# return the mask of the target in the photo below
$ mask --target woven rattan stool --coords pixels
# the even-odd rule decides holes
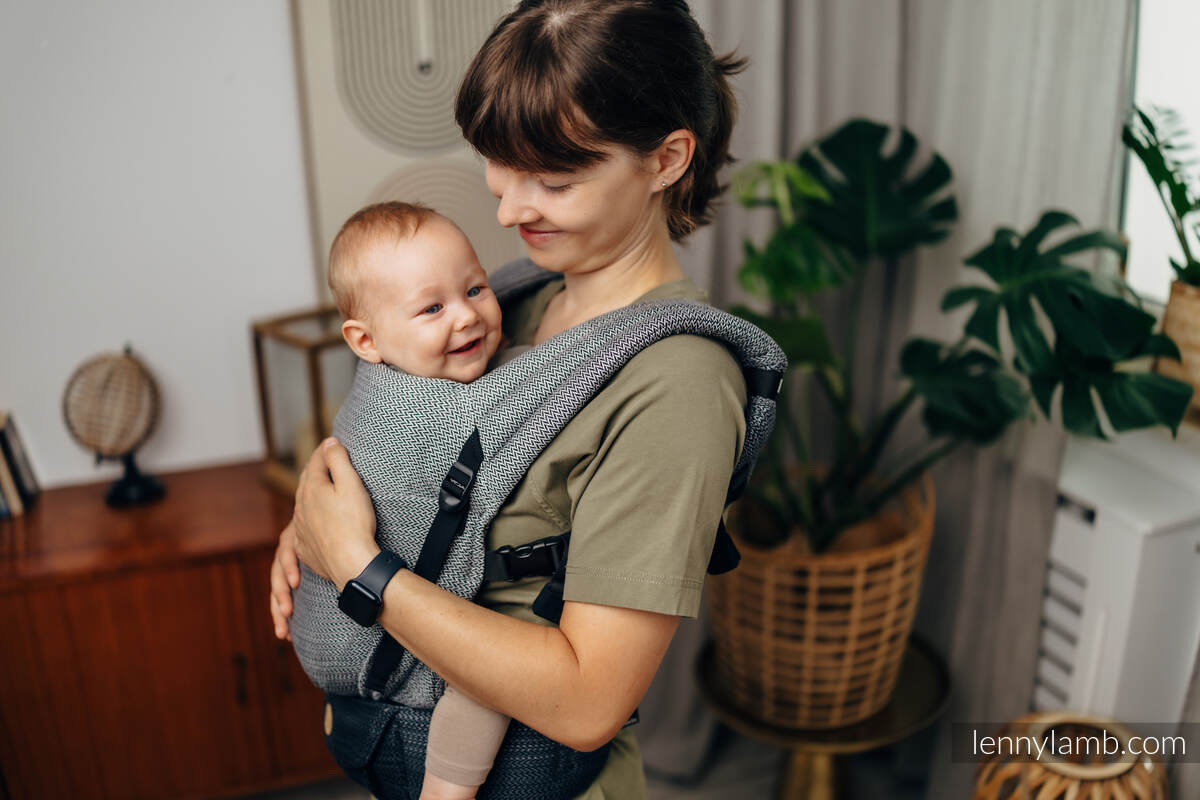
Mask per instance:
[[[750,738],[792,751],[777,796],[783,800],[833,800],[836,796],[836,755],[863,752],[897,742],[928,726],[943,713],[949,700],[950,680],[945,664],[929,646],[912,636],[905,651],[896,690],[888,704],[871,717],[846,727],[830,729],[797,729],[780,727],[753,717],[725,689],[719,675],[714,648],[711,641],[702,651],[696,665],[701,692],[720,720]]]

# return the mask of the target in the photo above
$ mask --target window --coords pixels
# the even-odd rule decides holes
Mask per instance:
[[[1200,3],[1195,0],[1145,0],[1139,3],[1134,91],[1134,102],[1139,108],[1168,107],[1178,112],[1189,133],[1187,140],[1197,148],[1192,157],[1200,158],[1200,93],[1196,87],[1195,56],[1196,33],[1200,28]],[[1157,191],[1140,162],[1130,154],[1127,166],[1128,173],[1123,212],[1123,228],[1130,241],[1126,280],[1137,293],[1147,300],[1165,304],[1174,275],[1168,260],[1182,261],[1181,249]],[[1197,248],[1194,231],[1190,231],[1192,248]],[[1189,170],[1193,175],[1200,172],[1198,163]]]

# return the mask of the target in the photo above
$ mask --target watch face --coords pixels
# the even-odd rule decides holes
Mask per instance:
[[[339,609],[363,626],[370,626],[374,624],[382,604],[382,600],[355,579],[347,583],[338,600]]]

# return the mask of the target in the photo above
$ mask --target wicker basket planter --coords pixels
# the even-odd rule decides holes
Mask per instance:
[[[932,482],[927,474],[877,517],[843,533],[832,549],[815,557],[798,531],[775,549],[756,547],[737,532],[750,518],[735,513],[729,526],[743,556],[740,567],[711,581],[708,594],[720,677],[747,711],[763,721],[788,728],[836,728],[868,718],[887,704],[896,685],[902,658],[914,618],[932,532],[934,501]]]
[[[1200,288],[1177,280],[1172,283],[1171,290],[1163,321],[1163,330],[1178,346],[1181,356],[1181,363],[1168,359],[1156,359],[1155,370],[1165,376],[1190,383],[1195,389],[1189,410],[1189,417],[1194,422],[1200,422]]]
[[[1092,800],[1167,800],[1171,794],[1163,763],[1146,756],[1137,757],[1126,753],[1110,756],[1096,754],[1087,759],[1068,760],[1054,756],[1047,751],[1040,758],[1016,757],[1008,753],[991,756],[981,764],[971,800],[1072,800],[1077,797]],[[1131,732],[1117,722],[1069,712],[1026,715],[1010,723],[1000,732],[1001,736],[1028,736],[1040,741],[1048,734],[1057,740],[1061,737],[1095,737],[1100,741],[1102,731],[1116,738],[1125,752],[1129,750]]]

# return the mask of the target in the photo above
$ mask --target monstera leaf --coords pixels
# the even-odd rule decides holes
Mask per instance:
[[[1128,352],[1115,359],[1090,357],[1078,351],[1063,337],[1056,342],[1052,369],[1030,375],[1030,382],[1038,407],[1050,418],[1054,391],[1062,384],[1061,408],[1063,425],[1072,433],[1095,438],[1105,439],[1096,404],[1098,400],[1114,430],[1122,432],[1161,424],[1171,429],[1174,436],[1193,394],[1192,386],[1157,374],[1120,370],[1120,362],[1152,356],[1179,359],[1178,347],[1163,334],[1150,334]]]
[[[958,352],[931,340],[915,338],[907,342],[901,353],[901,372],[912,381],[914,392],[924,400],[923,420],[930,435],[963,438],[980,445],[995,441],[1012,422],[1028,413],[1029,403],[1022,384],[1006,370],[1003,364],[993,355],[977,349]]]
[[[951,170],[942,157],[936,154],[913,177],[908,176],[918,142],[910,131],[901,128],[897,146],[889,153],[883,150],[889,127],[866,119],[851,120],[798,156],[797,165],[818,181],[830,197],[827,203],[811,204],[805,211],[811,225],[827,238],[847,248],[856,258],[863,260],[878,256],[885,259],[897,258],[920,245],[944,240],[958,214],[953,196],[936,197],[951,182]]]
[[[977,304],[965,331],[999,352],[999,314],[1003,309],[1016,351],[1016,367],[1029,375],[1052,371],[1053,351],[1040,326],[1034,304],[1035,299],[1052,324],[1056,336],[1084,355],[1113,361],[1123,358],[1147,338],[1154,323],[1154,317],[1126,301],[1101,290],[1090,271],[1069,265],[1064,259],[1069,255],[1098,248],[1111,250],[1124,258],[1125,246],[1117,235],[1102,230],[1078,235],[1045,250],[1038,250],[1050,232],[1078,222],[1069,214],[1051,210],[1023,237],[1008,228],[997,229],[992,242],[966,259],[965,263],[983,271],[996,284],[996,288],[970,287],[954,288],[943,297],[942,310],[949,310],[970,302]]]
[[[1098,285],[1090,271],[1068,265],[1064,260],[1068,255],[1099,248],[1111,250],[1124,257],[1125,247],[1116,235],[1101,230],[1078,235],[1044,250],[1038,249],[1051,232],[1078,222],[1069,214],[1051,210],[1023,237],[1008,228],[998,229],[991,243],[965,261],[985,272],[997,288],[963,287],[950,290],[942,300],[944,311],[973,301],[976,307],[964,331],[1000,352],[999,315],[1004,312],[1015,351],[1014,366],[1027,375],[1039,408],[1049,418],[1056,389],[1062,384],[1061,404],[1064,427],[1079,435],[1104,438],[1095,399],[1099,400],[1114,430],[1121,431],[1162,424],[1175,431],[1191,396],[1191,387],[1162,376],[1122,371],[1121,363],[1154,355],[1179,359],[1178,349],[1167,337],[1153,333],[1154,317],[1121,297],[1111,295]],[[1054,340],[1050,343],[1038,319],[1034,301],[1051,324]]]

